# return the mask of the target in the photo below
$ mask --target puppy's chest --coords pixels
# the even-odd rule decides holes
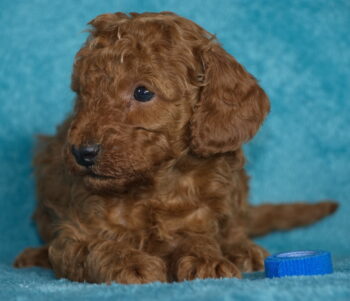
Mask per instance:
[[[108,223],[113,226],[117,226],[126,230],[136,230],[145,228],[149,224],[151,220],[150,215],[150,211],[145,204],[139,203],[133,204],[129,204],[121,200],[119,203],[113,206],[108,209],[107,218]]]
[[[166,238],[179,231],[186,231],[207,232],[213,230],[216,226],[216,220],[212,211],[207,205],[196,205],[185,208],[174,206],[162,206],[159,202],[151,201],[146,201],[133,204],[129,204],[125,202],[121,202],[111,207],[108,211],[107,219],[110,226],[116,227],[120,231],[131,231],[135,232],[139,231],[153,233],[157,235],[155,236]]]

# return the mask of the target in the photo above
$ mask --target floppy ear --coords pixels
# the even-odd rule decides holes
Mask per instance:
[[[205,83],[201,91],[199,100],[195,108],[190,125],[191,129],[191,150],[196,154],[204,157],[219,153],[223,153],[236,150],[245,142],[251,139],[256,133],[268,112],[270,108],[268,98],[253,76],[248,73],[245,69],[216,42],[212,42],[208,49],[203,50],[202,55],[202,59],[205,77]]]

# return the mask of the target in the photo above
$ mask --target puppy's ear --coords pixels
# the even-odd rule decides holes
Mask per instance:
[[[256,133],[268,112],[270,108],[268,98],[253,76],[248,73],[239,63],[222,48],[216,42],[212,42],[209,47],[202,51],[202,60],[204,71],[205,81],[201,91],[199,100],[195,107],[190,125],[191,129],[191,149],[195,154],[206,157],[214,154],[223,153],[236,150],[245,142],[251,139]]]

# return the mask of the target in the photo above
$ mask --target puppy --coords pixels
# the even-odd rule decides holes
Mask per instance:
[[[282,230],[309,224],[333,212],[338,205],[329,201],[313,204],[262,205],[255,207],[248,205],[248,177],[244,169],[245,158],[241,146],[255,135],[269,111],[268,98],[253,76],[222,48],[213,35],[191,21],[171,13],[121,13],[100,15],[89,23],[92,27],[89,38],[77,54],[74,65],[71,85],[76,97],[73,113],[60,125],[55,136],[41,138],[35,160],[38,205],[34,217],[45,246],[23,250],[14,263],[16,267],[39,266],[52,268],[58,277],[95,283],[146,283],[156,281],[180,281],[198,278],[241,277],[241,272],[261,270],[267,252],[251,240],[252,236],[262,235],[274,230]]]

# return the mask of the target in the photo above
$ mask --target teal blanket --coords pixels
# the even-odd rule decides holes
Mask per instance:
[[[279,1],[275,0],[257,1],[153,0],[87,1],[1,0],[0,5],[0,262],[0,300],[194,300],[344,300],[350,300],[350,82],[350,1],[342,0]],[[274,233],[257,241],[273,253],[301,249],[324,249],[332,252],[335,270],[333,274],[324,276],[266,279],[262,273],[247,274],[244,279],[197,280],[185,283],[137,285],[98,285],[77,283],[55,279],[51,271],[38,268],[16,270],[11,267],[12,260],[24,247],[40,245],[40,241],[30,219],[35,203],[34,181],[30,164],[36,133],[53,133],[56,124],[61,121],[71,108],[73,95],[69,88],[71,68],[75,54],[86,37],[86,23],[98,14],[119,11],[164,11],[173,11],[195,21],[217,36],[227,50],[253,74],[257,77],[271,99],[272,111],[260,132],[245,148],[249,161],[247,167],[252,178],[250,199],[256,204],[266,201],[278,203],[305,200],[312,202],[327,198],[338,200],[342,206],[336,214],[314,225],[289,232]]]

